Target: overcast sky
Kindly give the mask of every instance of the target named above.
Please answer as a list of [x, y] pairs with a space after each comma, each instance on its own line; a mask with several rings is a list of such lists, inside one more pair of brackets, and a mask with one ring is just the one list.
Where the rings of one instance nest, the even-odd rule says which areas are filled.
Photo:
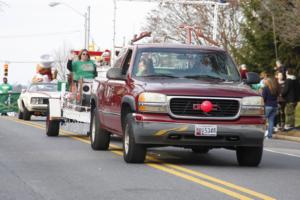
[[[54, 51], [66, 46], [74, 49], [81, 49], [84, 44], [84, 18], [79, 15], [71, 9], [63, 5], [52, 7], [47, 6], [52, 0], [0, 0], [6, 2], [9, 6], [2, 6], [2, 11], [0, 11], [0, 73], [1, 81], [3, 76], [3, 60], [12, 61], [38, 61], [40, 56], [44, 54], [50, 54]], [[113, 0], [63, 0], [68, 4], [84, 14], [89, 4], [91, 7], [91, 37], [101, 49], [112, 48], [113, 24]], [[132, 37], [134, 33], [139, 33], [141, 26], [145, 21], [146, 14], [157, 5], [157, 3], [137, 2], [117, 2], [117, 33], [116, 37], [117, 41], [116, 45], [122, 45], [124, 36], [127, 42]], [[9, 82], [26, 84], [30, 81], [35, 73], [36, 63], [12, 63], [9, 64]]]

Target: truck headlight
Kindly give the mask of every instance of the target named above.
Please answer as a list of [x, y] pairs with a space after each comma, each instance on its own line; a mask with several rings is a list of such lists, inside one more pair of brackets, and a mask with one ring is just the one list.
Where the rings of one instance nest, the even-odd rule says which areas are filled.
[[36, 97], [32, 97], [34, 98], [31, 98], [31, 104], [43, 104], [43, 98]]
[[264, 102], [262, 97], [258, 96], [253, 96], [251, 97], [246, 97], [242, 98], [241, 103], [241, 115], [244, 116], [260, 116], [264, 115]]
[[166, 95], [157, 93], [150, 93], [146, 92], [140, 94], [138, 100], [138, 108], [140, 112], [147, 112], [162, 113], [166, 113], [167, 111], [167, 99]]

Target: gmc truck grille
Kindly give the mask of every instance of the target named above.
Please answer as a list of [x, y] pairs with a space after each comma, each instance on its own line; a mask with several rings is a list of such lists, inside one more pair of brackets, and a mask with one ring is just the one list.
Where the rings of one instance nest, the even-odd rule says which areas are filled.
[[[208, 98], [171, 98], [169, 102], [170, 109], [171, 113], [172, 116], [176, 118], [198, 118], [203, 119], [201, 118], [224, 119], [233, 119], [238, 117], [238, 115], [240, 108], [240, 104], [238, 99], [230, 99]], [[209, 100], [213, 105], [213, 110], [207, 113], [204, 112], [200, 109], [194, 108], [196, 107], [200, 107], [196, 105], [201, 105], [201, 103], [206, 100]]]

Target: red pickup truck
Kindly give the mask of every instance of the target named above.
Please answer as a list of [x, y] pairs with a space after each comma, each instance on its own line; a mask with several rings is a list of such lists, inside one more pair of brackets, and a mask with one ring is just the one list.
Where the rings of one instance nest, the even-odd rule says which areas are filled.
[[249, 72], [246, 80], [241, 80], [239, 72], [231, 58], [224, 50], [218, 48], [173, 44], [148, 44], [144, 45], [136, 45], [125, 48], [121, 51], [112, 68], [108, 70], [106, 80], [100, 81], [97, 91], [91, 100], [91, 116], [90, 137], [92, 150], [106, 150], [109, 146], [111, 134], [117, 134], [123, 138], [123, 150], [124, 160], [129, 163], [144, 163], [147, 147], [171, 146], [189, 148], [196, 153], [206, 153], [213, 148], [224, 148], [236, 150], [238, 163], [242, 166], [258, 166], [262, 157], [265, 126], [264, 109], [263, 101], [260, 95], [250, 89], [248, 85], [259, 82], [258, 74]]

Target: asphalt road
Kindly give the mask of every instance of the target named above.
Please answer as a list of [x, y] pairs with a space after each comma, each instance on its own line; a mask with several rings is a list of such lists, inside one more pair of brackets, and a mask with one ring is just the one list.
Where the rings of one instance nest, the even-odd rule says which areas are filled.
[[[298, 200], [300, 195], [300, 143], [277, 140], [266, 140], [262, 164], [258, 167], [238, 167], [235, 152], [222, 149], [211, 150], [207, 155], [197, 155], [187, 149], [175, 148], [167, 148], [151, 149], [148, 154], [148, 161], [144, 164], [126, 164], [123, 160], [120, 140], [114, 137], [109, 151], [92, 151], [88, 138], [83, 133], [87, 126], [78, 124], [65, 126], [69, 131], [61, 131], [60, 137], [52, 138], [45, 136], [43, 120], [37, 119], [27, 122], [10, 117], [0, 117], [0, 200], [42, 200], [46, 199], [61, 200], [103, 199], [134, 200], [147, 199], [164, 200], [168, 199], [177, 200], [187, 199], [191, 200], [216, 199], [271, 199]], [[74, 131], [82, 133], [77, 135]]]

